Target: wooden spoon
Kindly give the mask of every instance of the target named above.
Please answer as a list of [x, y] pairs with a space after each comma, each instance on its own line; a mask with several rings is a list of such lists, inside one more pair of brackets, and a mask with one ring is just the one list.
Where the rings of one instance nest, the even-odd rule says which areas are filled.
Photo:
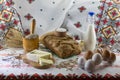
[[30, 34], [34, 34], [36, 23], [35, 19], [33, 19], [31, 25], [30, 30]]

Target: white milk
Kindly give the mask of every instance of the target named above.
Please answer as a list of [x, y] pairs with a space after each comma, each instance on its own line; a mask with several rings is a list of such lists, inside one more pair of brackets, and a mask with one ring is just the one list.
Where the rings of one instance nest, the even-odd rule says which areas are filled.
[[90, 50], [93, 51], [95, 49], [96, 45], [96, 36], [94, 22], [94, 13], [93, 12], [89, 12], [88, 19], [89, 24], [87, 29], [87, 33], [86, 31], [84, 39], [85, 43], [85, 49], [86, 51]]

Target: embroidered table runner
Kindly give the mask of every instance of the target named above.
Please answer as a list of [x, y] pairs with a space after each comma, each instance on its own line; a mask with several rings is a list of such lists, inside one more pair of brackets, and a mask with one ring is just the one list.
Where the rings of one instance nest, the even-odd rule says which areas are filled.
[[[5, 49], [0, 51], [0, 74], [8, 75], [12, 74], [11, 73], [16, 75], [25, 74], [32, 75], [36, 73], [40, 75], [49, 74], [56, 75], [61, 74], [66, 75], [71, 74], [75, 74], [81, 76], [79, 75], [85, 74], [89, 76], [91, 75], [91, 74], [82, 69], [78, 68], [77, 63], [77, 61], [78, 57], [82, 57], [84, 53], [80, 54], [81, 55], [70, 57], [72, 58], [65, 59], [61, 59], [54, 55], [55, 61], [55, 63], [51, 68], [47, 69], [37, 69], [25, 63], [21, 60], [15, 58], [15, 56], [19, 56], [17, 55], [25, 53], [24, 52], [24, 50], [19, 48], [20, 49], [16, 48], [12, 48], [10, 49]], [[97, 75], [98, 74], [103, 75], [103, 76], [107, 74], [114, 75], [120, 74], [120, 54], [118, 53], [116, 54], [117, 58], [113, 65], [99, 64], [101, 65], [97, 66], [95, 72], [93, 74]]]

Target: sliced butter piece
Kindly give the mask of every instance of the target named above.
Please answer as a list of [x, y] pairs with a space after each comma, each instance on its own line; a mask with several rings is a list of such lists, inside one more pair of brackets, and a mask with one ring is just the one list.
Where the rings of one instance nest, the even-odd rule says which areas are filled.
[[32, 51], [31, 52], [39, 54], [44, 53], [51, 54], [51, 53], [44, 51], [38, 50], [36, 49]]
[[30, 60], [38, 63], [39, 62], [39, 58], [50, 59], [52, 58], [52, 54], [48, 52], [38, 50], [34, 50], [28, 53], [27, 54], [27, 59], [29, 59]]
[[26, 55], [27, 59], [38, 63], [39, 61], [39, 56], [36, 54], [27, 53]]
[[39, 63], [41, 66], [48, 65], [52, 65], [53, 64], [53, 60], [41, 58], [39, 58]]
[[52, 54], [51, 53], [39, 50], [35, 50], [31, 51], [32, 54], [36, 54], [40, 56], [39, 57], [43, 58], [48, 59], [52, 58]]

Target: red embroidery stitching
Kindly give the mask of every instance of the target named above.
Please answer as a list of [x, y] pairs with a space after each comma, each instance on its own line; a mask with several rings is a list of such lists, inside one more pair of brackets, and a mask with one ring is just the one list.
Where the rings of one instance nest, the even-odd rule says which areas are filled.
[[27, 20], [29, 20], [34, 17], [32, 16], [28, 13], [28, 14], [24, 16]]

